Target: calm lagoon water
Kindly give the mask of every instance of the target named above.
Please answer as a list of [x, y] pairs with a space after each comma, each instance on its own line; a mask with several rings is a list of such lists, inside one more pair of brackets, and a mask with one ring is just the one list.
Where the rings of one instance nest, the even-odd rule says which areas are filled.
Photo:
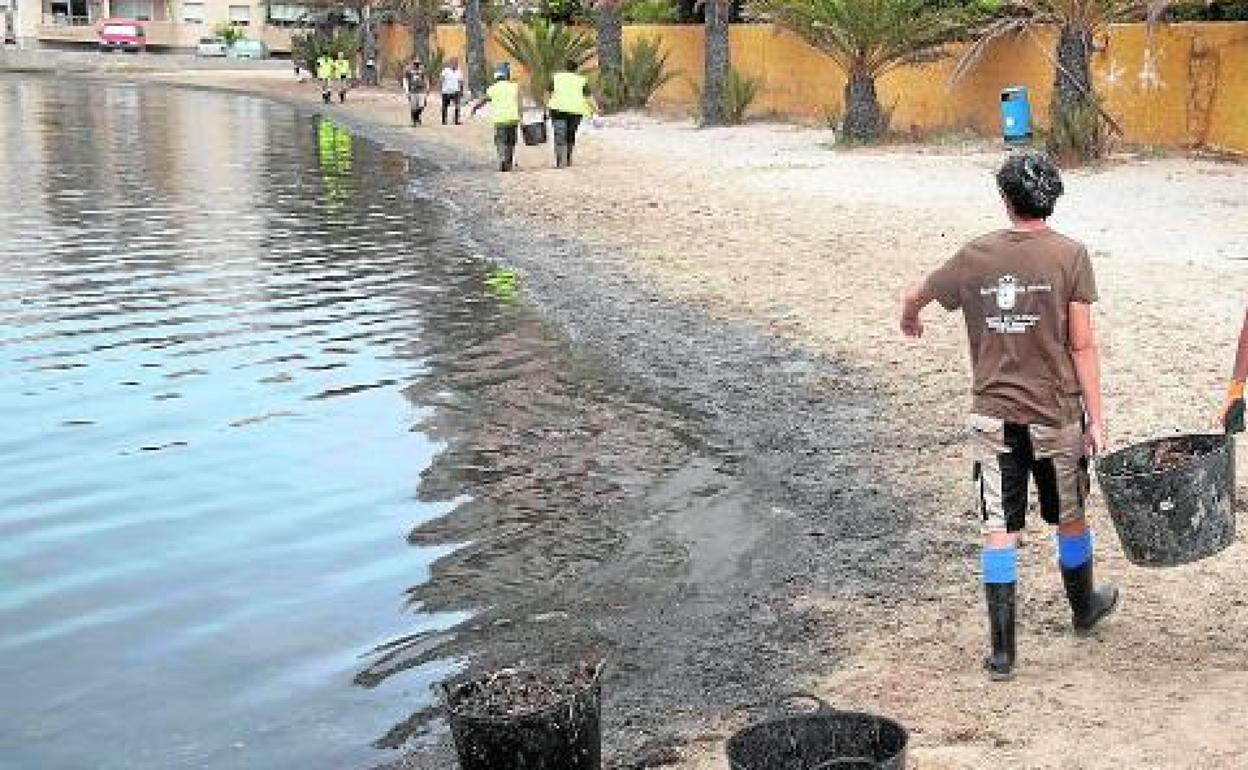
[[6, 768], [357, 768], [393, 756], [370, 743], [430, 697], [429, 687], [455, 663], [426, 664], [368, 690], [351, 684], [373, 648], [395, 638], [455, 624], [463, 615], [405, 610], [403, 590], [428, 578], [430, 564], [453, 547], [413, 547], [405, 538], [413, 528], [451, 511], [457, 502], [417, 500], [418, 479], [444, 446], [419, 428], [430, 411], [413, 397], [434, 353], [443, 357], [513, 328], [517, 309], [483, 291], [485, 266], [472, 259], [443, 210], [424, 196], [420, 163], [359, 140], [330, 123], [263, 100], [166, 88], [0, 77], [0, 511], [0, 766]]

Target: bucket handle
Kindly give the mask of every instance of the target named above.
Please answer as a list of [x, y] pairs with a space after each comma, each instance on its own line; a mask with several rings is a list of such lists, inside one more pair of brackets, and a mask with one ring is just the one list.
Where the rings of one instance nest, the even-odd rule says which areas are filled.
[[754, 719], [756, 712], [761, 711], [770, 712], [769, 716], [777, 716], [790, 715], [799, 711], [789, 706], [793, 701], [805, 701], [812, 702], [815, 706], [813, 711], [802, 713], [826, 714], [836, 711], [827, 702], [818, 696], [805, 691], [792, 691], [776, 699], [755, 703], [739, 704], [732, 710], [743, 713], [749, 718]]

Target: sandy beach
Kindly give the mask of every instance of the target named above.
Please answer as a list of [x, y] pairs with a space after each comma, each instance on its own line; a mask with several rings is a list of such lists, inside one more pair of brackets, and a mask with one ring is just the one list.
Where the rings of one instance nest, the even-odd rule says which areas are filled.
[[[602, 357], [609, 369], [698, 415], [728, 461], [671, 470], [663, 488], [637, 493], [631, 542], [610, 560], [558, 585], [558, 596], [488, 603], [496, 612], [545, 617], [550, 607], [591, 621], [619, 663], [607, 683], [608, 764], [612, 767], [725, 768], [722, 740], [747, 719], [746, 698], [810, 689], [838, 707], [882, 711], [909, 726], [915, 768], [1040, 767], [1242, 767], [1248, 764], [1248, 602], [1239, 589], [1248, 561], [1242, 542], [1207, 562], [1159, 572], [1126, 563], [1099, 498], [1092, 505], [1100, 573], [1123, 588], [1123, 607], [1092, 639], [1074, 638], [1049, 538], [1036, 517], [1021, 556], [1019, 674], [1010, 684], [989, 684], [978, 667], [986, 636], [975, 554], [978, 530], [959, 425], [970, 400], [961, 318], [929, 310], [924, 340], [904, 340], [897, 329], [898, 293], [966, 241], [1003, 223], [991, 175], [1003, 152], [997, 142], [962, 137], [921, 145], [841, 151], [823, 129], [766, 123], [712, 130], [642, 115], [613, 116], [583, 131], [572, 170], [555, 171], [549, 146], [519, 149], [515, 174], [493, 172], [488, 122], [409, 128], [402, 95], [393, 90], [356, 90], [345, 105], [321, 106], [314, 84], [295, 84], [287, 73], [202, 72], [148, 76], [166, 82], [239, 90], [299, 102], [397, 147], [420, 147], [443, 166], [435, 182], [472, 222], [486, 255], [519, 270], [524, 291], [574, 343]], [[1162, 433], [1208, 429], [1220, 399], [1248, 289], [1248, 164], [1125, 153], [1102, 167], [1070, 171], [1054, 226], [1088, 244], [1097, 273], [1108, 428], [1115, 447]], [[550, 635], [537, 621], [465, 630], [484, 660], [500, 659]], [[446, 767], [446, 738], [435, 730], [396, 767]]]

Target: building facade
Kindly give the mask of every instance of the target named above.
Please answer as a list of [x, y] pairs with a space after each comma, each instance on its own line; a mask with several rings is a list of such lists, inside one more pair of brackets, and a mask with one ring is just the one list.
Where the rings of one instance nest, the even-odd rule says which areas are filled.
[[89, 46], [95, 44], [97, 31], [103, 19], [120, 17], [142, 21], [149, 47], [156, 49], [193, 49], [200, 38], [212, 36], [215, 29], [225, 22], [242, 28], [248, 37], [266, 43], [271, 51], [279, 53], [290, 52], [290, 33], [300, 28], [308, 12], [306, 7], [295, 4], [281, 4], [258, 0], [0, 0], [0, 14], [10, 20], [16, 42], [24, 48]]

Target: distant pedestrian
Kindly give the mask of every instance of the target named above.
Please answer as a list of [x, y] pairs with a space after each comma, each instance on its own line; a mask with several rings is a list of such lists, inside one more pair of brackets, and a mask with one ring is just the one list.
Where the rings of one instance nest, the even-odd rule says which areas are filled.
[[426, 106], [428, 93], [428, 77], [423, 65], [419, 60], [413, 59], [405, 70], [402, 80], [404, 90], [407, 96], [413, 125], [420, 125], [423, 110]]
[[451, 58], [440, 74], [440, 90], [442, 102], [442, 124], [447, 125], [449, 108], [454, 105], [454, 124], [460, 124], [460, 111], [462, 99], [464, 78], [457, 58]]
[[333, 58], [327, 53], [317, 57], [315, 76], [321, 85], [323, 102], [327, 104], [331, 102], [332, 96], [332, 81], [334, 77], [335, 65]]
[[552, 76], [552, 91], [547, 102], [552, 124], [557, 168], [571, 167], [577, 131], [583, 118], [599, 111], [597, 104], [591, 95], [587, 78], [577, 72], [578, 63], [568, 59], [563, 69]]
[[346, 94], [349, 89], [352, 75], [352, 69], [350, 61], [348, 60], [345, 52], [339, 51], [336, 58], [333, 63], [333, 76], [336, 89], [339, 97], [340, 103], [344, 103]]
[[517, 142], [521, 108], [519, 84], [510, 79], [510, 65], [505, 62], [498, 65], [494, 76], [495, 81], [487, 90], [485, 95], [472, 103], [471, 114], [475, 114], [479, 108], [488, 102], [491, 106], [492, 120], [495, 128], [494, 141], [499, 160], [500, 171], [505, 172], [512, 170], [514, 163], [514, 153]]
[[379, 84], [377, 69], [377, 63], [375, 55], [369, 55], [366, 59], [364, 66], [364, 84], [371, 87], [375, 87]]

